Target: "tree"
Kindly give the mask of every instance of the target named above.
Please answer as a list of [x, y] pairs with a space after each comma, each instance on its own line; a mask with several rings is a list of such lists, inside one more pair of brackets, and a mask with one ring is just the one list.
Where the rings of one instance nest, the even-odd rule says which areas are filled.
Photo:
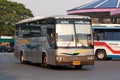
[[34, 17], [33, 16], [32, 12], [23, 5], [24, 4], [19, 3], [6, 0], [0, 0], [0, 35], [13, 35], [14, 33], [15, 26], [14, 28], [15, 23], [19, 21], [20, 20], [30, 17]]

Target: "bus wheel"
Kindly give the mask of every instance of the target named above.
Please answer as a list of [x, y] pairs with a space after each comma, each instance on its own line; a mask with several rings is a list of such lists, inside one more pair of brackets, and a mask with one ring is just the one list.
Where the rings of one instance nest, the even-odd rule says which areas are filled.
[[106, 60], [106, 51], [104, 50], [97, 50], [95, 55], [98, 60]]
[[21, 53], [20, 57], [20, 61], [23, 65], [25, 63], [24, 58], [24, 57], [23, 53]]
[[83, 65], [79, 65], [74, 67], [77, 69], [81, 69], [83, 66]]
[[42, 62], [41, 66], [45, 68], [47, 67], [47, 62], [48, 64], [47, 59], [47, 57], [44, 53], [42, 56]]

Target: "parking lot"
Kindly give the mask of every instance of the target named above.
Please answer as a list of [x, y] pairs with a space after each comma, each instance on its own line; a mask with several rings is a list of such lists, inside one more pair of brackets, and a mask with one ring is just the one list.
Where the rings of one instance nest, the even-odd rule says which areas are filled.
[[72, 67], [59, 67], [43, 68], [39, 66], [41, 65], [37, 64], [20, 64], [19, 60], [18, 60], [14, 57], [13, 53], [0, 53], [0, 80], [112, 80], [116, 79], [114, 80], [119, 80], [120, 77], [119, 73], [120, 75], [120, 65], [119, 65], [120, 63], [120, 59], [116, 59], [104, 61], [95, 61], [95, 62], [94, 66], [82, 66], [84, 67], [80, 70], [81, 69], [76, 69]]

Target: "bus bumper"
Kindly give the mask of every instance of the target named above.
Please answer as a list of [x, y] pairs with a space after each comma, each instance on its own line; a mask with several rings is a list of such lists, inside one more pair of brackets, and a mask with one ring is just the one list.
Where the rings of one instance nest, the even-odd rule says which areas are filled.
[[84, 65], [94, 65], [94, 56], [92, 55], [88, 55], [90, 56], [57, 56], [56, 59], [56, 65], [61, 66], [71, 66]]

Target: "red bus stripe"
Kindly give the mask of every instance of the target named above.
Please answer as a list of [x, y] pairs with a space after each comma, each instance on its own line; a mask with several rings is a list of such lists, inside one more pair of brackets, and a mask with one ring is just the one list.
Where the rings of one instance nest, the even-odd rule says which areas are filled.
[[113, 54], [120, 54], [120, 51], [113, 50], [107, 43], [103, 42], [94, 42], [94, 46], [104, 46], [108, 48]]

